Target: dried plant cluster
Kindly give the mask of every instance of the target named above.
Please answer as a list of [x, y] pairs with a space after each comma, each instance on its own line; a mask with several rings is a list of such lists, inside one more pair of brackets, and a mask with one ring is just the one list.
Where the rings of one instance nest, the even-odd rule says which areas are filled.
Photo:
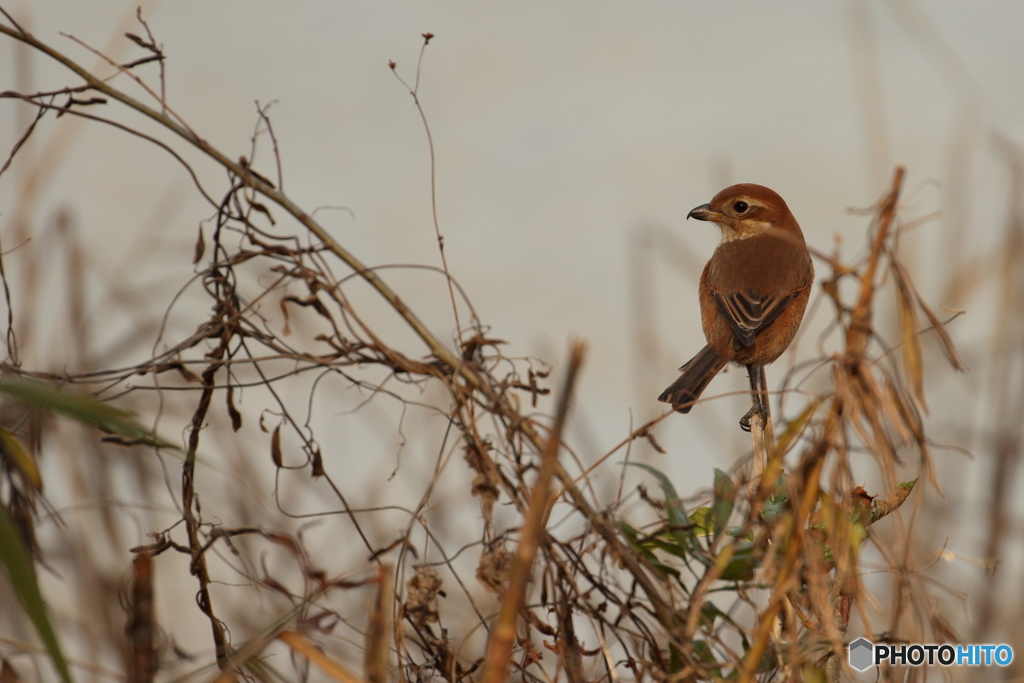
[[[143, 487], [161, 509], [144, 545], [126, 544], [114, 521], [94, 532], [108, 537], [113, 558], [85, 571], [114, 576], [132, 566], [121, 592], [124, 611], [109, 608], [115, 585], [93, 597], [95, 628], [77, 629], [53, 596], [49, 614], [66, 649], [94, 652], [96, 659], [72, 658], [76, 674], [102, 677], [114, 654], [130, 680], [300, 680], [308, 676], [347, 681], [582, 681], [839, 680], [850, 618], [858, 618], [868, 633], [897, 640], [956, 641], [930, 597], [931, 588], [908, 563], [909, 530], [900, 525], [898, 543], [878, 548], [893, 573], [893, 606], [886, 624], [872, 623], [859, 555], [874, 524], [898, 508], [916, 486], [897, 478], [897, 463], [910, 462], [937, 488], [921, 414], [925, 409], [923, 339], [934, 336], [954, 367], [960, 364], [942, 321], [920, 298], [899, 259], [901, 170], [872, 214], [867, 248], [857, 261], [818, 254], [829, 269], [819, 304], [831, 307], [830, 343], [841, 349], [797, 366], [782, 388], [798, 412], [778, 430], [755, 430], [754, 458], [766, 463], [758, 475], [716, 472], [704, 505], [687, 505], [665, 474], [646, 465], [625, 466], [637, 441], [660, 449], [654, 431], [666, 414], [638, 428], [605, 454], [576, 454], [562, 438], [578, 371], [585, 371], [583, 344], [572, 347], [550, 416], [534, 410], [550, 383], [548, 364], [507, 356], [445, 268], [428, 269], [445, 283], [457, 321], [455, 346], [441, 341], [388, 283], [388, 270], [366, 266], [282, 191], [282, 176], [253, 168], [258, 145], [276, 146], [270, 119], [262, 108], [249, 159], [234, 160], [210, 146], [137, 72], [158, 64], [162, 84], [165, 55], [152, 34], [131, 37], [145, 55], [129, 64], [114, 64], [118, 79], [101, 79], [22, 29], [7, 14], [0, 33], [69, 68], [76, 84], [49, 92], [0, 92], [31, 105], [37, 114], [11, 154], [53, 116], [78, 116], [146, 138], [184, 164], [215, 216], [196, 242], [194, 283], [209, 305], [195, 307], [192, 333], [160, 341], [157, 352], [141, 363], [54, 374], [18, 362], [14, 319], [8, 318], [7, 377], [35, 378], [145, 410], [158, 398], [153, 424], [165, 438], [184, 425], [181, 450], [88, 399], [62, 408], [58, 393], [14, 381], [6, 391], [22, 401], [4, 406], [3, 504], [40, 575], [65, 549], [36, 539], [45, 505], [35, 460], [57, 412], [112, 432], [101, 439], [90, 429], [88, 454], [109, 469], [116, 458], [150, 459], [135, 472], [158, 482]], [[441, 432], [410, 416], [394, 439], [426, 444], [437, 459], [412, 496], [367, 508], [316, 417], [334, 394], [319, 387], [333, 382], [401, 412], [443, 420]], [[265, 451], [239, 447], [229, 476], [237, 476], [238, 498], [203, 493], [210, 459], [227, 458], [233, 432], [258, 423]], [[39, 650], [23, 619], [6, 610], [0, 646], [12, 677], [33, 651], [67, 672], [43, 635]], [[202, 615], [209, 641], [204, 652], [184, 652], [169, 634], [186, 613]], [[874, 307], [882, 296], [894, 296], [901, 336], [891, 347], [875, 332]], [[343, 569], [320, 565], [323, 547], [309, 542], [311, 517], [346, 553]], [[850, 462], [852, 452], [870, 454], [884, 490], [867, 492], [857, 484], [866, 476]], [[216, 196], [199, 181], [194, 163], [213, 163], [227, 171], [227, 186]], [[186, 586], [179, 614], [153, 609], [172, 580]], [[160, 136], [107, 117], [114, 106], [159, 124]], [[598, 495], [628, 470], [657, 486]], [[415, 338], [382, 332], [382, 310], [398, 316]], [[242, 503], [263, 481], [272, 481], [272, 496]], [[148, 95], [148, 105], [115, 85], [128, 81]], [[829, 389], [815, 395], [802, 391], [812, 376]], [[470, 523], [449, 516], [470, 506], [479, 512]], [[201, 162], [185, 161], [187, 147], [202, 153]], [[397, 468], [411, 468], [409, 446]]]

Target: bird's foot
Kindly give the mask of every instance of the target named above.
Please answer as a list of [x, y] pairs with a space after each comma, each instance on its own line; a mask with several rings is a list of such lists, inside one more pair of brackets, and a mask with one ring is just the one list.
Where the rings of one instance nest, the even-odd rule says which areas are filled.
[[751, 419], [755, 414], [760, 415], [762, 427], [767, 423], [768, 413], [764, 405], [759, 402], [756, 405], [752, 406], [750, 410], [740, 419], [739, 423], [742, 429], [747, 432], [751, 432]]

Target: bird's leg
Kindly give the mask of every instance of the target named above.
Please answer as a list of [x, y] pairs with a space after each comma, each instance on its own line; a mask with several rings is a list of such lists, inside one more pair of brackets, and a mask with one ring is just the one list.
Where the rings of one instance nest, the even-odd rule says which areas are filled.
[[743, 430], [749, 432], [751, 431], [751, 418], [757, 413], [760, 417], [763, 425], [767, 423], [768, 415], [768, 410], [766, 406], [766, 400], [762, 402], [763, 367], [758, 365], [747, 365], [748, 373], [751, 389], [751, 399], [752, 407], [740, 420], [740, 425]]
[[774, 441], [774, 436], [771, 428], [770, 417], [770, 405], [765, 367], [761, 367], [760, 390], [761, 403], [764, 409], [763, 421], [766, 434], [770, 441]]

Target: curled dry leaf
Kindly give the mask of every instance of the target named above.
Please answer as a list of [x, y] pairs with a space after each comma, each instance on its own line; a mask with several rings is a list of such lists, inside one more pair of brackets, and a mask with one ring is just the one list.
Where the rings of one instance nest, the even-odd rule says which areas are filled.
[[241, 413], [238, 410], [235, 405], [233, 396], [234, 390], [234, 385], [228, 384], [226, 391], [226, 401], [228, 413], [230, 417], [233, 431], [236, 432], [242, 427], [243, 421]]
[[897, 304], [902, 345], [904, 371], [911, 386], [917, 403], [927, 412], [927, 406], [924, 393], [923, 380], [924, 373], [916, 304], [905, 270], [897, 261], [892, 260], [892, 272], [896, 284]]
[[467, 463], [477, 474], [472, 483], [471, 494], [480, 498], [482, 516], [489, 527], [492, 523], [493, 517], [493, 508], [499, 496], [500, 477], [484, 446], [467, 434], [464, 458]]
[[848, 510], [853, 518], [862, 524], [866, 525], [871, 520], [872, 514], [873, 501], [876, 497], [867, 493], [863, 486], [857, 485], [848, 495], [844, 506]]
[[473, 479], [471, 491], [472, 495], [480, 498], [482, 514], [485, 520], [488, 525], [492, 524], [493, 518], [493, 508], [498, 498], [499, 492], [497, 486], [484, 474], [479, 474]]
[[486, 551], [481, 556], [476, 572], [476, 578], [488, 591], [495, 593], [501, 593], [507, 584], [514, 557], [513, 553], [503, 548], [496, 547]]
[[200, 226], [194, 248], [194, 252], [192, 262], [193, 264], [197, 264], [202, 258], [205, 252], [206, 244], [202, 226]]
[[413, 576], [407, 581], [406, 588], [407, 597], [404, 606], [405, 614], [410, 617], [417, 626], [421, 626], [426, 623], [437, 622], [439, 618], [437, 600], [438, 596], [441, 592], [443, 581], [434, 569], [426, 566], [419, 566]]
[[38, 492], [42, 491], [43, 483], [40, 471], [34, 458], [29, 451], [22, 447], [20, 441], [13, 433], [6, 429], [0, 428], [0, 461], [10, 468], [18, 471], [31, 488]]
[[281, 450], [280, 435], [280, 424], [278, 424], [273, 431], [271, 445], [271, 454], [274, 465], [279, 468], [282, 467], [283, 462]]
[[913, 490], [917, 482], [917, 479], [900, 484], [883, 497], [877, 497], [872, 500], [872, 509], [871, 523], [876, 522], [899, 508], [907, 498]]
[[469, 361], [476, 360], [482, 348], [486, 346], [491, 346], [497, 348], [497, 346], [510, 343], [500, 339], [491, 339], [479, 332], [462, 343], [462, 356], [464, 360]]
[[785, 429], [776, 441], [775, 448], [776, 452], [783, 455], [794, 445], [810, 423], [817, 409], [826, 398], [822, 396], [810, 401], [801, 413], [793, 420], [788, 423]]

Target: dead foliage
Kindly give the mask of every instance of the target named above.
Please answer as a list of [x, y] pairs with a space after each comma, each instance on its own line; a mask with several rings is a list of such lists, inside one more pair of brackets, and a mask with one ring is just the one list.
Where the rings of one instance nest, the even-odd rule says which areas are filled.
[[[184, 429], [181, 459], [164, 456], [159, 467], [178, 471], [150, 490], [174, 513], [172, 521], [144, 529], [152, 541], [137, 547], [127, 621], [132, 680], [151, 680], [156, 668], [177, 678], [274, 680], [281, 675], [269, 653], [286, 651], [299, 678], [308, 675], [310, 664], [335, 681], [585, 681], [838, 680], [850, 621], [857, 614], [867, 633], [895, 632], [911, 621], [920, 630], [906, 637], [953, 638], [927, 597], [929, 588], [899, 546], [878, 548], [898, 579], [890, 625], [872, 624], [860, 556], [874, 525], [895, 512], [916, 487], [897, 476], [898, 466], [909, 461], [939, 493], [922, 416], [928, 410], [923, 322], [955, 368], [960, 364], [943, 321], [919, 295], [899, 256], [903, 170], [898, 168], [889, 190], [872, 211], [866, 253], [852, 262], [839, 253], [818, 255], [828, 268], [821, 285], [834, 322], [828, 334], [840, 349], [798, 366], [784, 384], [799, 409], [764, 445], [768, 464], [758, 478], [716, 471], [705, 493], [706, 505], [686, 505], [669, 477], [647, 465], [628, 470], [648, 483], [611, 500], [597, 494], [593, 482], [623, 473], [614, 463], [637, 441], [657, 446], [656, 427], [665, 415], [637, 428], [607, 454], [574, 456], [562, 438], [577, 372], [583, 367], [583, 346], [572, 349], [553, 417], [533, 411], [550, 372], [546, 363], [504, 355], [506, 342], [492, 338], [447, 268], [424, 268], [442, 280], [457, 320], [454, 346], [442, 341], [389, 284], [385, 268], [368, 266], [282, 191], [282, 169], [253, 162], [266, 142], [278, 149], [267, 109], [260, 108], [250, 156], [234, 160], [213, 147], [162, 98], [164, 51], [150, 35], [129, 37], [146, 55], [111, 68], [143, 89], [149, 99], [141, 102], [26, 32], [8, 17], [1, 33], [66, 66], [77, 84], [49, 92], [0, 94], [29, 104], [37, 114], [24, 138], [57, 115], [79, 117], [140, 135], [185, 165], [213, 214], [196, 236], [193, 289], [205, 298], [205, 318], [192, 315], [190, 332], [173, 338], [162, 332], [150, 358], [126, 367], [115, 363], [84, 372], [43, 373], [19, 362], [12, 344], [4, 369], [128, 403], [147, 392], [168, 403], [151, 414], [162, 434]], [[334, 395], [319, 387], [331, 384], [358, 393], [358, 412], [373, 400], [445, 421], [433, 472], [417, 477], [419, 497], [367, 508], [365, 492], [350, 481], [338, 447], [321, 439], [315, 412]], [[46, 418], [37, 415], [1, 433], [7, 508], [39, 564], [49, 556], [34, 535], [42, 504], [38, 474], [12, 434], [37, 448]], [[275, 494], [265, 514], [233, 514], [255, 504], [204, 494], [205, 463], [226, 454], [227, 435], [258, 425], [265, 453], [239, 448], [236, 486], [258, 491], [261, 480], [242, 471], [268, 470]], [[177, 616], [151, 608], [172, 566], [188, 574], [197, 601], [179, 607], [201, 613], [208, 636], [207, 652], [182, 652], [159, 626]], [[219, 195], [201, 183], [179, 149], [192, 148], [228, 174]], [[329, 526], [349, 561], [325, 568], [323, 545], [306, 542], [311, 518]], [[888, 296], [898, 312], [899, 341], [889, 347], [878, 332], [874, 309]], [[106, 117], [115, 105], [160, 124], [166, 137], [154, 137]], [[482, 525], [448, 517], [452, 495], [479, 507]], [[883, 487], [865, 492], [864, 460], [852, 461], [854, 452], [870, 454]], [[415, 341], [383, 332], [382, 309], [399, 318]], [[122, 441], [104, 444], [107, 459], [125, 448], [140, 459], [155, 449]], [[159, 88], [139, 76], [141, 65], [160, 67]], [[454, 452], [462, 452], [465, 476], [450, 484]], [[128, 543], [117, 562], [129, 566]]]

